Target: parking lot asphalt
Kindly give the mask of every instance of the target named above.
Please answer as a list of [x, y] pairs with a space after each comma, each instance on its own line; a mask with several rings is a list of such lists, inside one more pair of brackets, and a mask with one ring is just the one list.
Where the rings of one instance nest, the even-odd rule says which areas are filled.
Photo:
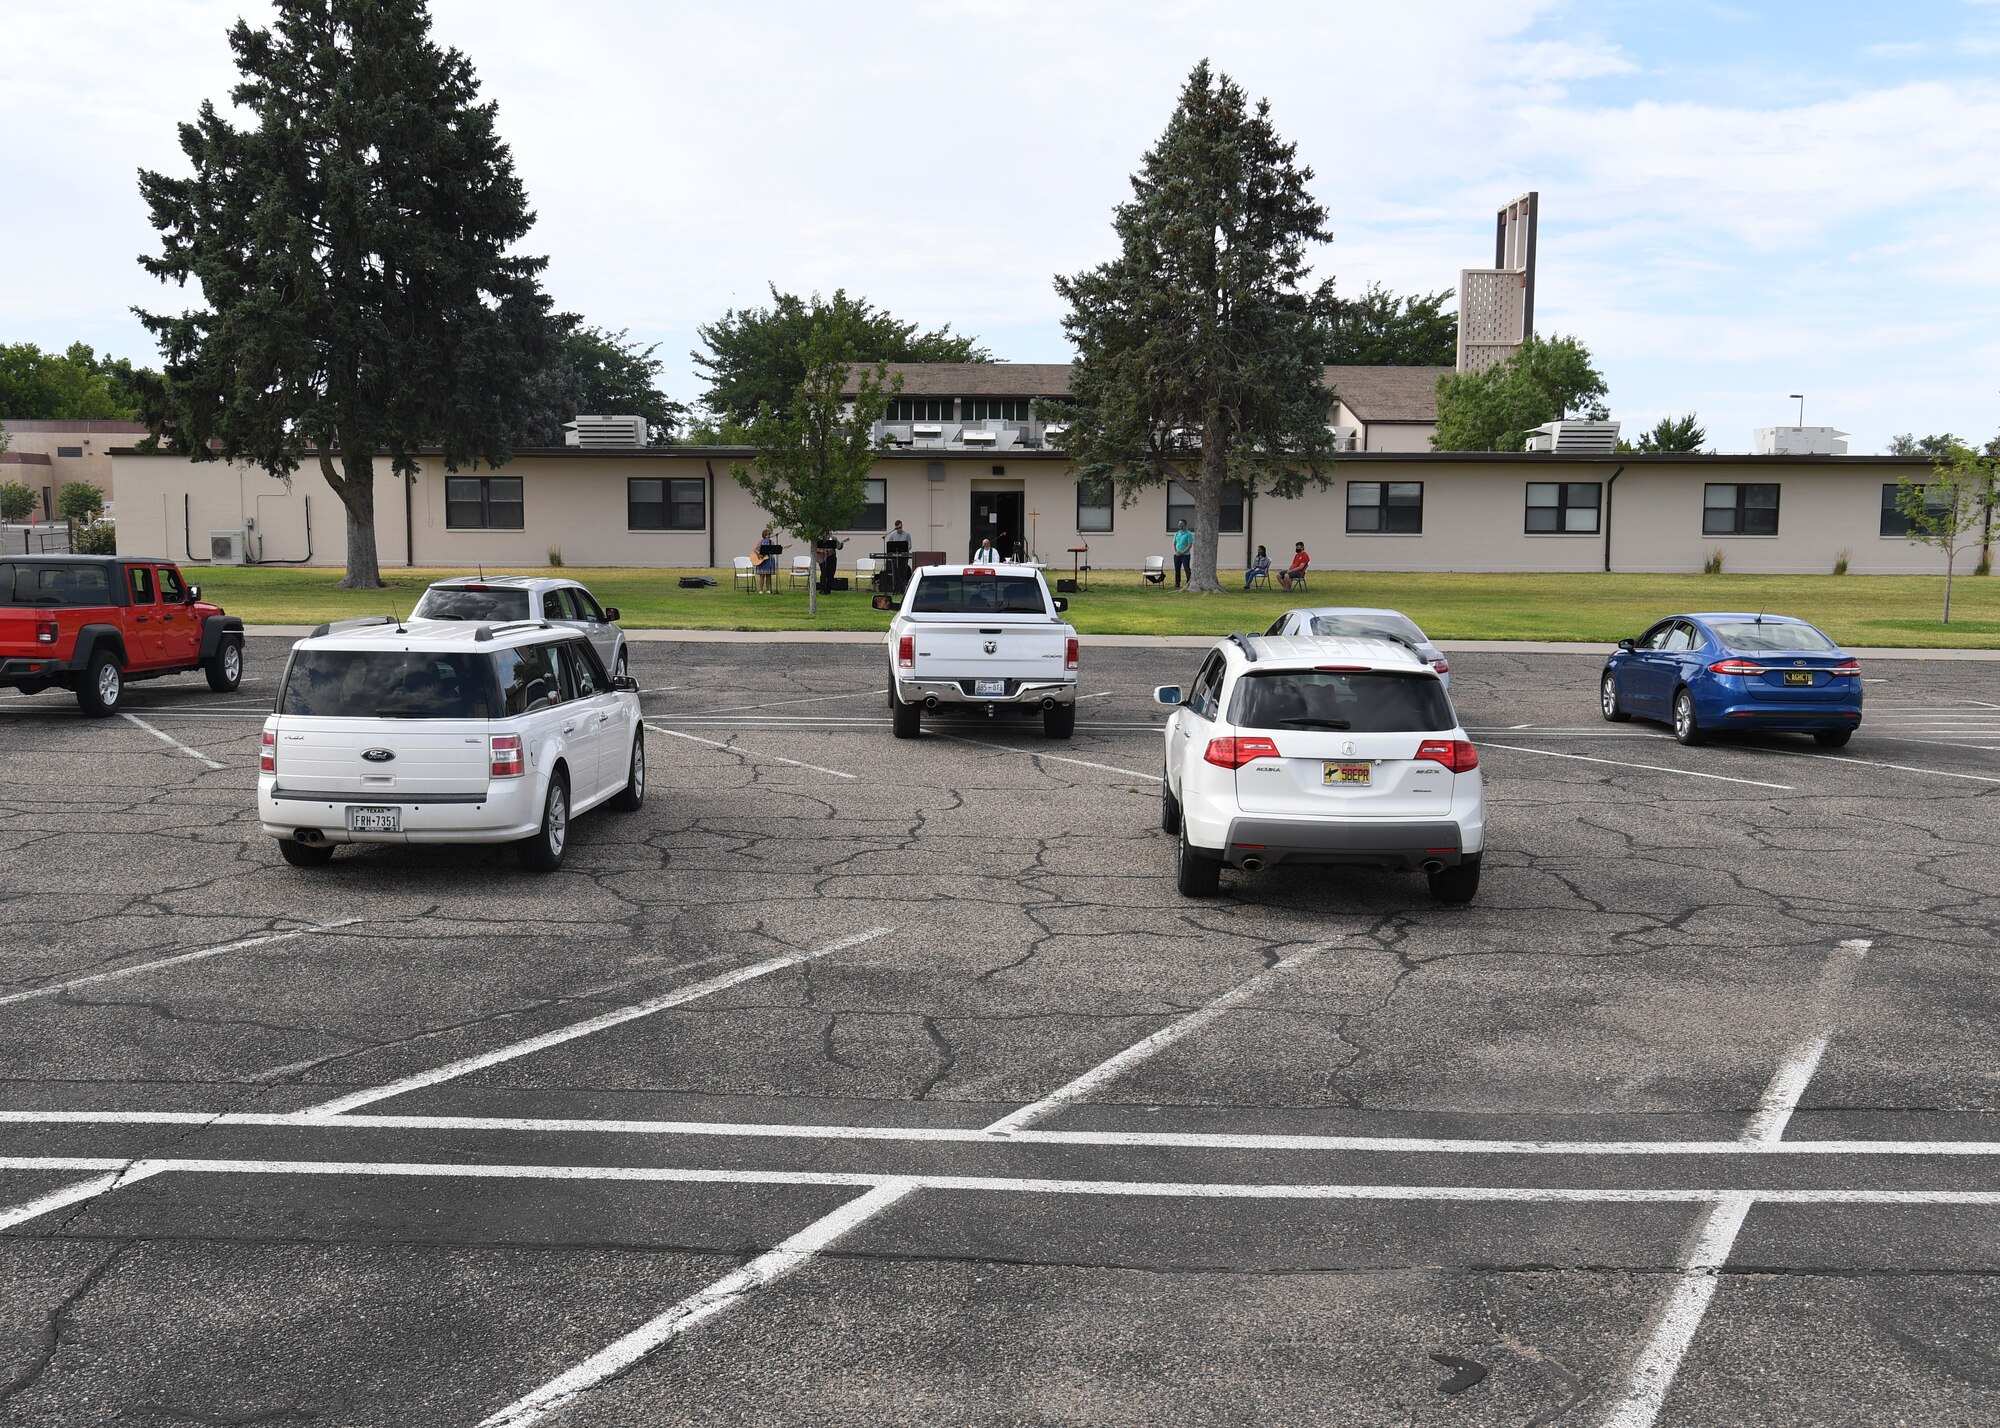
[[65, 695], [0, 696], [0, 905], [0, 1414], [0, 1424], [1583, 1424], [1593, 1425], [2000, 1423], [2000, 998], [1992, 984], [2000, 874], [2000, 671], [1983, 663], [1870, 661], [1863, 730], [1837, 753], [1782, 735], [1683, 749], [1656, 726], [1597, 719], [1594, 658], [1546, 653], [1454, 654], [1453, 693], [1489, 780], [1486, 876], [1471, 907], [1434, 907], [1418, 875], [1301, 869], [1225, 875], [1219, 900], [1182, 902], [1159, 812], [1158, 684], [1187, 678], [1198, 652], [1087, 648], [1077, 737], [1062, 744], [1013, 719], [933, 718], [915, 743], [889, 736], [880, 649], [830, 644], [634, 643], [652, 759], [646, 807], [583, 816], [562, 872], [535, 877], [498, 850], [374, 847], [293, 870], [254, 822], [255, 750], [287, 641], [252, 639], [243, 689], [213, 696], [197, 678], [134, 685], [126, 717], [85, 721]]

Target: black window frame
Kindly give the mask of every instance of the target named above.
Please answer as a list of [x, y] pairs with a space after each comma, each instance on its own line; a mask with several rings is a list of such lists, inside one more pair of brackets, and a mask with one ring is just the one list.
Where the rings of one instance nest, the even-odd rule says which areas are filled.
[[[1911, 527], [1909, 517], [1902, 512], [1897, 502], [1902, 483], [1885, 483], [1882, 487], [1882, 504], [1879, 535], [1884, 538], [1908, 539]], [[1934, 503], [1927, 500], [1925, 504], [1926, 511], [1933, 516], [1946, 513], [1952, 508], [1946, 503]]]
[[[1079, 534], [1109, 534], [1115, 530], [1115, 483], [1109, 481], [1099, 484], [1084, 479], [1076, 483], [1076, 529]], [[1084, 524], [1084, 511], [1101, 512], [1103, 524], [1090, 526]], [[1086, 495], [1101, 497], [1101, 502], [1086, 502]]]
[[59, 445], [56, 449], [56, 458], [61, 459], [81, 459], [84, 455], [84, 449], [80, 446], [63, 446]]
[[[1596, 535], [1601, 532], [1603, 482], [1526, 482], [1524, 496], [1524, 533], [1528, 535]], [[1569, 524], [1570, 511], [1590, 510], [1592, 519], [1588, 529], [1572, 529]], [[1552, 505], [1532, 505], [1532, 496], [1538, 488], [1555, 488], [1556, 502]], [[1533, 523], [1533, 514], [1538, 511], [1554, 512], [1555, 525], [1549, 529], [1537, 529]], [[1587, 504], [1571, 502], [1572, 493], [1588, 491], [1592, 498]]]
[[[448, 475], [445, 484], [446, 530], [525, 530], [525, 491], [523, 478], [516, 476], [468, 476]], [[517, 515], [512, 525], [495, 519], [495, 512], [510, 507]], [[515, 494], [513, 500], [495, 499], [495, 489], [510, 486]], [[477, 520], [467, 520], [462, 518], [468, 506], [476, 508]], [[477, 497], [469, 497], [462, 493], [467, 486], [477, 486]], [[454, 496], [454, 487], [461, 493]]]
[[884, 412], [883, 421], [896, 424], [942, 423], [954, 420], [954, 399], [901, 395], [890, 398]]
[[1018, 398], [964, 398], [959, 400], [962, 419], [968, 421], [1001, 420], [1024, 423], [1032, 420], [1032, 399]]
[[[707, 528], [707, 483], [703, 477], [646, 477], [627, 479], [627, 529], [633, 531], [699, 532]], [[640, 500], [640, 487], [657, 487], [656, 499]]]
[[[1378, 534], [1421, 535], [1423, 531], [1424, 505], [1424, 482], [1374, 480], [1370, 481], [1349, 481], [1347, 485], [1344, 529], [1346, 534]], [[1413, 525], [1395, 523], [1390, 516], [1391, 511], [1411, 511], [1415, 513]], [[1415, 503], [1393, 501], [1397, 488], [1402, 488], [1405, 495], [1411, 487], [1415, 492]], [[1357, 490], [1374, 488], [1375, 501], [1356, 503]], [[1358, 511], [1372, 513], [1369, 517], [1357, 516]]]
[[[1703, 484], [1702, 536], [1732, 536], [1775, 537], [1780, 533], [1781, 482], [1717, 482]], [[1733, 504], [1721, 506], [1711, 504], [1710, 493], [1721, 489], [1732, 489], [1735, 493]], [[1769, 530], [1745, 529], [1749, 516], [1769, 512]], [[1773, 494], [1769, 506], [1751, 505], [1747, 492], [1767, 490]], [[1711, 521], [1711, 515], [1728, 517], [1730, 529], [1718, 529]]]
[[[863, 502], [857, 509], [852, 523], [844, 528], [854, 531], [883, 532], [888, 529], [888, 502], [886, 478], [873, 477], [863, 480]], [[869, 498], [879, 490], [880, 500], [874, 500]]]
[[[1172, 534], [1180, 520], [1186, 520], [1191, 532], [1196, 526], [1196, 506], [1194, 489], [1185, 482], [1169, 481], [1166, 487], [1166, 517], [1163, 529]], [[1245, 491], [1241, 482], [1225, 481], [1222, 494], [1222, 502], [1218, 520], [1218, 534], [1244, 534]], [[1175, 501], [1176, 491], [1185, 496], [1185, 500]]]

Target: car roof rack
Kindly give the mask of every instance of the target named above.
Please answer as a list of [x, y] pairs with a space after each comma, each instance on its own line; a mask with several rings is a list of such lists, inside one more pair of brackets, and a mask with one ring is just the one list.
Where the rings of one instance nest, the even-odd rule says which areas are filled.
[[547, 620], [530, 620], [494, 625], [479, 625], [474, 633], [473, 638], [476, 642], [489, 642], [498, 635], [521, 630], [534, 629], [544, 630], [553, 628]]
[[313, 630], [311, 637], [316, 638], [363, 628], [384, 625], [400, 625], [398, 618], [392, 615], [374, 615], [322, 623]]
[[1228, 639], [1240, 648], [1247, 662], [1256, 662], [1258, 654], [1250, 638], [1244, 633], [1240, 631], [1230, 633]]

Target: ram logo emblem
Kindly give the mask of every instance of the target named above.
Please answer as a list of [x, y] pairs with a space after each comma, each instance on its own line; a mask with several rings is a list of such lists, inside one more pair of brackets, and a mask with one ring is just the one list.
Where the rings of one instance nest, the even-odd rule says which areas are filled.
[[998, 646], [997, 641], [988, 639], [984, 642], [983, 647], [984, 653], [991, 655], [997, 653]]

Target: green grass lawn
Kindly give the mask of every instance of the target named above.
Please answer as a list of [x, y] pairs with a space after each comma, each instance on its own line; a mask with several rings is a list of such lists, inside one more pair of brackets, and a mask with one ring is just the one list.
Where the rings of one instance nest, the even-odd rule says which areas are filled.
[[[1083, 633], [1220, 635], [1236, 629], [1261, 631], [1284, 609], [1300, 604], [1386, 606], [1409, 613], [1433, 638], [1610, 641], [1637, 634], [1660, 615], [1693, 610], [1762, 610], [1805, 618], [1849, 646], [2000, 647], [2000, 579], [1960, 576], [1954, 586], [1954, 620], [1941, 624], [1942, 577], [1568, 574], [1429, 574], [1314, 571], [1309, 595], [1266, 592], [1196, 596], [1145, 585], [1136, 572], [1098, 575], [1089, 591], [1073, 597], [1069, 617]], [[824, 596], [817, 621], [808, 616], [804, 589], [759, 596], [732, 590], [728, 573], [618, 568], [570, 568], [558, 572], [585, 583], [603, 604], [619, 606], [627, 628], [883, 630], [890, 617], [871, 608], [865, 591]], [[290, 567], [213, 567], [191, 574], [211, 597], [252, 624], [306, 624], [368, 613], [407, 614], [428, 582], [464, 571], [385, 571], [386, 591], [338, 590], [339, 571]], [[717, 588], [683, 591], [675, 580], [689, 573], [718, 574]], [[514, 574], [554, 574], [548, 570], [519, 570]]]

